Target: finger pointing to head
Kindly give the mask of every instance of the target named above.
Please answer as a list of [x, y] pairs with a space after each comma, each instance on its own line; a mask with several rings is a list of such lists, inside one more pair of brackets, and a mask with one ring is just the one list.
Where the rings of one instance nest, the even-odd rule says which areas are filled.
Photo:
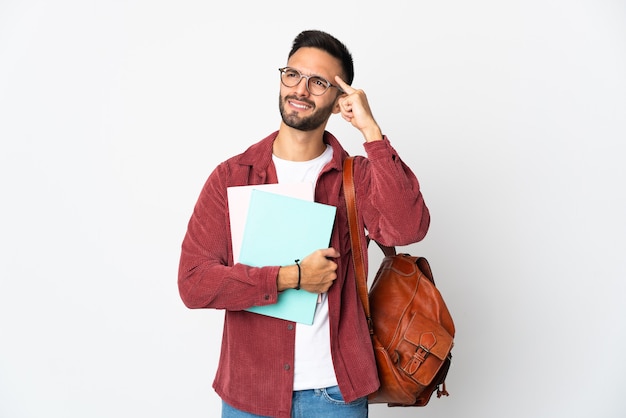
[[338, 85], [345, 93], [350, 94], [356, 90], [354, 89], [349, 85], [339, 76], [335, 76], [335, 80]]

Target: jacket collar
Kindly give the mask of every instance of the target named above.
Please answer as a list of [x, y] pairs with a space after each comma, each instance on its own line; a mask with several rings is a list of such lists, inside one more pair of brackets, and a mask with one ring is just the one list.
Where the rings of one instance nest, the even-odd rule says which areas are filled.
[[[272, 155], [273, 143], [279, 132], [275, 131], [264, 139], [251, 146], [240, 155], [239, 163], [243, 165], [250, 166], [260, 175], [267, 173], [269, 168], [272, 163]], [[333, 157], [327, 169], [333, 169], [341, 171], [343, 161], [348, 155], [339, 142], [330, 132], [325, 131], [323, 139], [324, 143], [331, 145], [333, 149]]]

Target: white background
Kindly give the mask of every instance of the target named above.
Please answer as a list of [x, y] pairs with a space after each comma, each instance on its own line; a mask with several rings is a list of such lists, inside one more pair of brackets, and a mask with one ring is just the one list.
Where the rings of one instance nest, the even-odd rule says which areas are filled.
[[[345, 42], [353, 52], [356, 68], [354, 86], [365, 89], [378, 122], [420, 179], [433, 221], [426, 240], [405, 250], [428, 257], [458, 327], [453, 362], [447, 382], [451, 397], [432, 400], [425, 409], [389, 409], [381, 404], [371, 407], [371, 417], [622, 417], [626, 415], [625, 236], [626, 4], [622, 1], [597, 0], [427, 1], [233, 1], [0, 0], [0, 416], [4, 418], [217, 417], [221, 403], [211, 387], [220, 345], [222, 312], [186, 309], [179, 298], [176, 282], [180, 244], [200, 188], [215, 165], [278, 128], [278, 67], [284, 65], [293, 38], [301, 29], [325, 29]], [[352, 153], [363, 154], [359, 133], [337, 116], [328, 125]]]

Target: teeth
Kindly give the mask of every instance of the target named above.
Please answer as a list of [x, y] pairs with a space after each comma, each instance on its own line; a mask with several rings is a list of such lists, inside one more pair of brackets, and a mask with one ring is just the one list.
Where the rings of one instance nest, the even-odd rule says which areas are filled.
[[304, 105], [296, 104], [292, 102], [291, 101], [291, 105], [295, 107], [303, 109], [307, 109], [309, 106]]

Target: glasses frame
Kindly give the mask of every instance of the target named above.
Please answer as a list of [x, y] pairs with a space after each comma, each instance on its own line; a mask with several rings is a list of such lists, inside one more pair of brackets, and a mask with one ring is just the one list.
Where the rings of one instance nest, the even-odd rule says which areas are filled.
[[[308, 75], [302, 74], [302, 72], [292, 67], [282, 67], [278, 69], [281, 75], [280, 79], [282, 84], [286, 87], [291, 88], [298, 86], [304, 77], [306, 81], [305, 85], [308, 92], [312, 95], [316, 96], [320, 96], [324, 94], [328, 91], [330, 87], [334, 87], [338, 89], [342, 94], [345, 91], [340, 87], [333, 84], [324, 78], [320, 76], [316, 75]], [[312, 78], [316, 78], [321, 80], [326, 83], [326, 89], [321, 93], [317, 94], [312, 92], [309, 86], [309, 80]], [[292, 86], [288, 86], [283, 79], [283, 75], [288, 70], [294, 71], [300, 75], [300, 77], [296, 83]]]

